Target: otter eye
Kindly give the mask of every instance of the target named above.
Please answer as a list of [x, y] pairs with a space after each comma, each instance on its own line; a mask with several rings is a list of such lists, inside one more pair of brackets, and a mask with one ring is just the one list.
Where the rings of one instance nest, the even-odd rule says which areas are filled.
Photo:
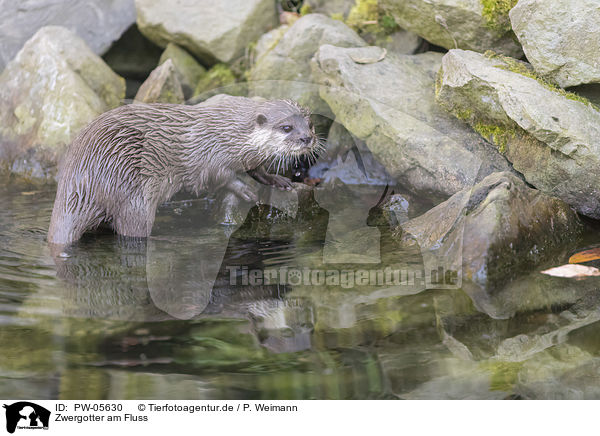
[[293, 126], [289, 125], [285, 125], [281, 127], [281, 130], [285, 132], [286, 133], [288, 133], [292, 131], [293, 130]]

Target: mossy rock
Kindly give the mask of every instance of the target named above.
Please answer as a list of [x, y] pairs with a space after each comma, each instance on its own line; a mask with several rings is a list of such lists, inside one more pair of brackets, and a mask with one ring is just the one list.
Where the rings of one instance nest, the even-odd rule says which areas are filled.
[[401, 28], [414, 32], [433, 44], [449, 49], [460, 48], [482, 52], [492, 49], [504, 54], [517, 57], [522, 56], [522, 49], [510, 27], [509, 12], [517, 0], [476, 0], [467, 2], [460, 0], [379, 0], [378, 2], [382, 10], [394, 19]]
[[23, 173], [32, 177], [51, 178], [56, 175], [56, 166], [67, 146], [81, 129], [101, 113], [119, 105], [125, 96], [125, 81], [111, 70], [102, 60], [89, 49], [83, 40], [67, 29], [56, 26], [49, 26], [41, 29], [28, 41], [13, 61], [9, 63], [0, 78], [0, 161], [12, 171]]
[[600, 194], [596, 188], [600, 183], [600, 130], [594, 127], [600, 125], [600, 109], [582, 96], [564, 90], [536, 73], [530, 65], [519, 60], [490, 52], [483, 54], [460, 50], [451, 50], [444, 58], [437, 85], [436, 98], [439, 104], [470, 125], [489, 141], [493, 142], [527, 181], [542, 191], [560, 198], [572, 206], [580, 213], [600, 219]]
[[204, 98], [208, 98], [209, 94], [214, 95], [225, 91], [219, 91], [220, 88], [227, 87], [236, 83], [236, 77], [228, 66], [224, 64], [217, 64], [205, 73], [198, 82], [194, 92], [194, 96], [204, 96]]

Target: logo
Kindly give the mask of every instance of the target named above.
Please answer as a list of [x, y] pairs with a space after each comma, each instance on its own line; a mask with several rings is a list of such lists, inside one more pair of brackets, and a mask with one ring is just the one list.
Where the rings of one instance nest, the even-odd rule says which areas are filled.
[[6, 428], [9, 433], [14, 433], [16, 429], [48, 429], [50, 416], [51, 412], [45, 408], [31, 402], [22, 401], [7, 405], [2, 405], [6, 410]]

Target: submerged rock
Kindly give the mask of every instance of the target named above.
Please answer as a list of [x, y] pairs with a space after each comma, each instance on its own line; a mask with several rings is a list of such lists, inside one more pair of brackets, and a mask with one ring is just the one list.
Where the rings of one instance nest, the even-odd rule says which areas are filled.
[[367, 45], [355, 32], [343, 23], [319, 14], [309, 14], [296, 21], [281, 37], [275, 46], [257, 59], [256, 63], [250, 72], [250, 84], [255, 94], [267, 98], [290, 98], [321, 112], [328, 113], [328, 109], [320, 100], [318, 96], [318, 90], [312, 77], [309, 61], [317, 51], [322, 44], [329, 44], [342, 47], [359, 47]]
[[444, 58], [437, 88], [437, 101], [459, 118], [468, 122], [487, 139], [494, 141], [514, 167], [525, 176], [526, 180], [540, 190], [560, 198], [572, 206], [580, 213], [596, 218], [600, 216], [600, 111], [585, 99], [564, 91], [537, 77], [528, 64], [506, 57], [489, 54], [485, 55], [469, 51], [451, 50]]
[[184, 102], [184, 96], [178, 76], [177, 71], [171, 59], [168, 59], [153, 71], [145, 82], [140, 87], [135, 97], [135, 101], [145, 103], [175, 103], [180, 104]]
[[170, 41], [188, 50], [204, 63], [209, 65], [218, 62], [230, 62], [242, 55], [247, 44], [277, 25], [277, 15], [274, 2], [270, 0], [224, 0], [217, 2], [206, 0], [191, 2], [176, 1], [172, 2], [162, 2], [155, 0], [136, 0], [137, 22], [141, 32], [152, 41], [164, 48]]
[[56, 171], [56, 165], [65, 149], [80, 129], [101, 113], [119, 105], [125, 94], [125, 81], [118, 76], [96, 55], [89, 49], [83, 40], [67, 29], [56, 26], [49, 26], [39, 30], [25, 45], [0, 76], [0, 161], [14, 172], [25, 173], [35, 177], [53, 177]]
[[596, 0], [560, 0], [549, 3], [542, 0], [522, 0], [509, 12], [512, 26], [528, 59], [539, 74], [551, 79], [563, 87], [575, 86], [580, 84], [600, 82], [600, 60], [597, 55], [600, 50], [600, 37], [597, 28], [600, 18], [600, 2]]
[[429, 53], [418, 55], [399, 55], [387, 54], [379, 47], [357, 48], [344, 48], [325, 45], [319, 49], [312, 63], [315, 78], [321, 83], [320, 95], [327, 103], [335, 115], [337, 121], [345, 126], [352, 134], [365, 142], [378, 161], [383, 164], [390, 175], [413, 192], [442, 200], [475, 183], [494, 171], [510, 171], [509, 164], [494, 148], [464, 123], [458, 122], [435, 103], [434, 92], [435, 76], [441, 62], [442, 55], [438, 53]]
[[93, 52], [97, 54], [102, 54], [135, 22], [136, 16], [134, 0], [91, 0], [83, 2], [74, 1], [37, 0], [39, 1], [6, 1], [2, 2], [0, 18], [0, 72], [22, 47], [24, 43], [42, 27], [52, 25], [58, 25], [69, 29], [82, 38]]
[[189, 53], [175, 44], [169, 43], [159, 59], [159, 64], [164, 64], [169, 58], [172, 62], [178, 79], [181, 85], [185, 98], [190, 98], [193, 94], [196, 87], [199, 81], [206, 71]]
[[407, 30], [414, 32], [430, 42], [448, 49], [460, 48], [478, 51], [493, 49], [504, 54], [519, 57], [522, 53], [521, 47], [515, 40], [514, 35], [511, 30], [508, 12], [517, 0], [473, 0], [469, 1], [457, 0], [378, 0], [381, 7], [392, 16], [398, 25]]
[[453, 267], [462, 277], [462, 287], [472, 299], [476, 307], [493, 318], [507, 318], [528, 304], [527, 288], [523, 293], [512, 293], [512, 299], [507, 299], [502, 290], [517, 278], [538, 267], [570, 247], [581, 233], [582, 227], [577, 216], [566, 203], [527, 186], [520, 178], [510, 173], [493, 173], [471, 189], [464, 189], [421, 216], [404, 223], [401, 227], [416, 238], [427, 260], [426, 252], [434, 254], [433, 261], [444, 260], [446, 270]]

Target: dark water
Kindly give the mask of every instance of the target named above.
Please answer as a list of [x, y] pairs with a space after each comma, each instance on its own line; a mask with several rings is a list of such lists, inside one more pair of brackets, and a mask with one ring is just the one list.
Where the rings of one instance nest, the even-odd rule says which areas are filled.
[[[352, 269], [367, 262], [372, 248], [348, 218], [337, 222], [334, 236], [328, 233], [336, 222], [329, 210], [346, 208], [365, 200], [368, 192], [322, 197], [310, 194], [295, 215], [265, 206], [251, 208], [243, 225], [234, 228], [221, 226], [212, 217], [214, 202], [180, 197], [159, 210], [152, 238], [147, 241], [121, 239], [107, 232], [89, 236], [64, 254], [53, 257], [45, 243], [55, 188], [3, 181], [0, 196], [0, 397], [36, 399], [244, 399], [527, 398], [600, 398], [600, 326], [595, 281], [574, 284], [577, 296], [555, 304], [551, 298], [506, 320], [493, 319], [475, 310], [469, 297], [459, 289], [422, 289], [406, 287], [396, 291], [373, 285], [251, 283], [245, 271], [287, 268], [323, 268], [329, 239], [355, 241], [346, 252], [346, 264], [327, 264], [328, 269]], [[370, 227], [381, 235], [378, 266], [399, 261], [418, 266], [422, 261], [418, 252], [398, 252], [398, 247], [386, 243], [386, 225]], [[565, 281], [545, 280], [545, 296], [564, 291]], [[539, 272], [532, 272], [531, 287], [535, 285]]]

